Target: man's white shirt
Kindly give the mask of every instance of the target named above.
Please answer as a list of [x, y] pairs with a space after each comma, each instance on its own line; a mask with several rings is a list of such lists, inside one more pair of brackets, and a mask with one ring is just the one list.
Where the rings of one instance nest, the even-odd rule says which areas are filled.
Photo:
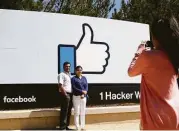
[[58, 75], [58, 83], [61, 84], [62, 84], [62, 86], [67, 93], [72, 93], [72, 88], [71, 81], [71, 77], [72, 77], [70, 73], [62, 72]]

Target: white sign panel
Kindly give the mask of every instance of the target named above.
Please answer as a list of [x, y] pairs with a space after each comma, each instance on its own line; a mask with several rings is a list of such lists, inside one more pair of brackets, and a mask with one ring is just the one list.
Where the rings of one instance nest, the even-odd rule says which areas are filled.
[[0, 84], [12, 84], [35, 83], [57, 83], [58, 67], [61, 71], [64, 60], [68, 60], [72, 63], [72, 67], [78, 65], [82, 66], [89, 83], [140, 83], [140, 77], [132, 78], [128, 77], [127, 70], [130, 63], [138, 46], [142, 40], [149, 40], [149, 26], [144, 24], [115, 20], [79, 16], [39, 12], [21, 11], [7, 10], [0, 10]]

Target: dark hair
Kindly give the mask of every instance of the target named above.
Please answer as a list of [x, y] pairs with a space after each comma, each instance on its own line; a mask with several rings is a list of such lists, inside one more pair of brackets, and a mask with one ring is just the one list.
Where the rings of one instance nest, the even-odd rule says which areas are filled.
[[76, 68], [75, 66], [75, 71], [76, 71], [81, 68], [82, 69], [83, 69], [82, 66], [77, 66]]
[[63, 64], [63, 68], [64, 67], [69, 64], [71, 63], [68, 62], [64, 62]]
[[151, 32], [154, 37], [159, 43], [164, 51], [165, 51], [169, 58], [177, 74], [178, 74], [179, 62], [179, 26], [177, 21], [173, 16], [169, 19], [165, 19], [155, 20], [152, 25], [151, 28]]

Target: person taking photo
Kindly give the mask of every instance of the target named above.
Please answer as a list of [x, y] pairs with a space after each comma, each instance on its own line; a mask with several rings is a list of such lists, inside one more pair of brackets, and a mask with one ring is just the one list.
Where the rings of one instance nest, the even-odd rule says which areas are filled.
[[137, 75], [142, 75], [142, 79], [141, 84], [140, 93], [141, 123], [141, 129], [146, 130], [179, 130], [179, 93], [177, 81], [178, 76], [179, 60], [179, 26], [177, 21], [173, 16], [169, 19], [160, 19], [154, 21], [151, 27], [152, 41], [154, 48], [153, 50], [146, 50], [145, 44], [141, 44], [138, 49], [128, 69], [128, 73], [130, 77], [139, 76]]

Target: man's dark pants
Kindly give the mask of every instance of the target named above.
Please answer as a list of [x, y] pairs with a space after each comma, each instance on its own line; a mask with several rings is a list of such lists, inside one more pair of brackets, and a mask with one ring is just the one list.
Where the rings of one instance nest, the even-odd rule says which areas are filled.
[[70, 124], [71, 111], [72, 107], [72, 94], [68, 93], [67, 92], [67, 96], [64, 96], [64, 95], [60, 93], [61, 104], [60, 119], [60, 129], [66, 129]]

